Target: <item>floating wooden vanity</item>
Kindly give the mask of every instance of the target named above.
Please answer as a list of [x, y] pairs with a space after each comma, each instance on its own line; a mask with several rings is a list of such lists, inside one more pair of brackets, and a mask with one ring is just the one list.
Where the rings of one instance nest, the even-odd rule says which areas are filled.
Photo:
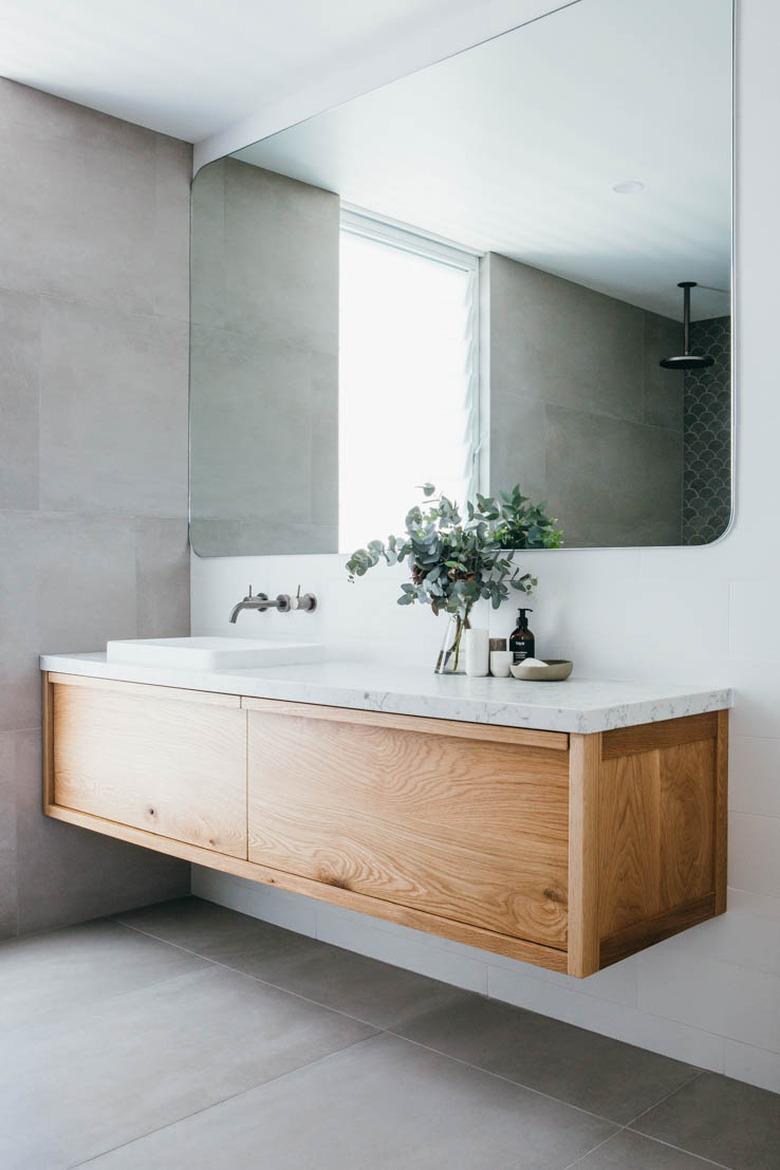
[[51, 817], [226, 872], [311, 896], [581, 978], [726, 909], [727, 709], [588, 733], [539, 730], [187, 689], [50, 671], [44, 673], [44, 811]]

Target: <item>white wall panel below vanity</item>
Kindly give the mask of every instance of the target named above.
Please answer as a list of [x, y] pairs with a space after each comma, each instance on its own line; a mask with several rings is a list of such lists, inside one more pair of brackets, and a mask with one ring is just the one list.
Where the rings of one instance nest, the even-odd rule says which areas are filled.
[[[201, 869], [194, 872], [193, 889], [201, 896], [317, 937], [780, 1092], [780, 864], [780, 668], [777, 639], [778, 540], [777, 436], [780, 419], [774, 320], [780, 237], [775, 205], [780, 161], [766, 146], [764, 126], [780, 119], [780, 76], [775, 68], [780, 12], [769, 0], [749, 0], [740, 6], [737, 63], [737, 225], [736, 372], [738, 405], [737, 518], [727, 537], [711, 547], [523, 554], [522, 564], [541, 578], [532, 615], [538, 654], [573, 658], [576, 677], [670, 681], [697, 688], [734, 687], [736, 699], [732, 718], [730, 912], [581, 982], [386, 923], [365, 920], [349, 912]], [[192, 558], [192, 626], [194, 634], [294, 635], [324, 640], [341, 656], [398, 660], [430, 672], [442, 630], [430, 613], [394, 606], [399, 577], [390, 571], [349, 586], [341, 557]], [[228, 626], [228, 613], [250, 582], [270, 594], [301, 586], [316, 593], [321, 604], [315, 615], [242, 614], [237, 628]], [[513, 616], [508, 608], [494, 623], [495, 634], [509, 631]]]

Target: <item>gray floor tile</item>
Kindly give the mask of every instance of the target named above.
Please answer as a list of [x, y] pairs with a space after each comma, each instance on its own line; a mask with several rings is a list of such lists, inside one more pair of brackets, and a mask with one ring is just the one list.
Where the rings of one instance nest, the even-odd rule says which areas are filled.
[[777, 1170], [780, 1165], [780, 1095], [775, 1094], [713, 1073], [707, 1073], [672, 1096], [634, 1124], [632, 1128], [737, 1170]]
[[576, 1170], [714, 1170], [713, 1163], [626, 1130], [615, 1135], [597, 1149], [576, 1163]]
[[0, 947], [0, 1031], [40, 1020], [42, 1013], [52, 1011], [58, 1014], [80, 1005], [93, 1005], [102, 999], [211, 967], [206, 961], [108, 921], [97, 921], [44, 934], [6, 941]]
[[246, 952], [266, 948], [282, 953], [288, 948], [290, 954], [317, 944], [311, 939], [192, 896], [154, 904], [117, 915], [116, 920], [168, 942], [222, 962]]
[[94, 1161], [96, 1170], [285, 1170], [456, 1170], [559, 1170], [608, 1136], [609, 1124], [390, 1036], [377, 1038], [220, 1105]]
[[459, 1002], [418, 1017], [413, 1023], [396, 1030], [417, 1042], [623, 1124], [627, 1122], [690, 1079], [697, 1071], [689, 1066], [609, 1038], [496, 1001], [462, 991]]
[[394, 1029], [409, 1024], [420, 1014], [458, 1003], [463, 998], [457, 989], [435, 980], [192, 898], [166, 903], [121, 916], [123, 922], [300, 995], [380, 1027]]
[[0, 1064], [0, 1166], [7, 1170], [61, 1170], [347, 1046], [372, 1034], [368, 1027], [233, 972], [211, 966], [206, 970], [172, 979], [68, 1013], [61, 1021], [51, 1019], [7, 1032], [3, 1040], [3, 1060]]

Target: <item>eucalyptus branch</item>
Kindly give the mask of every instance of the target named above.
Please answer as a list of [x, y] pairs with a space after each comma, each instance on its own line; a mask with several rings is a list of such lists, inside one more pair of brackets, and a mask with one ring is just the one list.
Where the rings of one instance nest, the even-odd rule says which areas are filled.
[[346, 565], [352, 583], [382, 561], [390, 565], [409, 562], [411, 581], [401, 585], [400, 605], [428, 604], [436, 615], [442, 611], [457, 615], [466, 623], [472, 607], [479, 600], [489, 600], [495, 610], [508, 598], [510, 589], [529, 594], [538, 582], [531, 574], [521, 572], [513, 563], [512, 550], [524, 548], [556, 548], [562, 545], [562, 532], [545, 513], [543, 504], [534, 504], [515, 487], [496, 498], [478, 495], [475, 502], [467, 501], [465, 519], [455, 503], [442, 494], [436, 497], [434, 484], [421, 485], [424, 501], [410, 509], [405, 518], [404, 536], [389, 535], [386, 541], [374, 540], [352, 554]]

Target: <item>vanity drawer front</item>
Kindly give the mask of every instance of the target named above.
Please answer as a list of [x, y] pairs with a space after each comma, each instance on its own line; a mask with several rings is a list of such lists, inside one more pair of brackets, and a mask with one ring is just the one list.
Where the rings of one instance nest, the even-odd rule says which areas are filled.
[[73, 683], [51, 681], [50, 717], [53, 731], [52, 790], [53, 803], [232, 856], [247, 857], [244, 717], [238, 697], [170, 691], [166, 688], [137, 686], [80, 678]]
[[[248, 748], [249, 859], [254, 862], [377, 899], [562, 949], [566, 946], [567, 912], [568, 770], [567, 737], [543, 732], [522, 733], [460, 724], [448, 735], [449, 724], [427, 719], [405, 717], [313, 707], [316, 717], [294, 714], [295, 704], [244, 701], [249, 709]], [[530, 744], [554, 744], [551, 748], [504, 741], [523, 738]]]

